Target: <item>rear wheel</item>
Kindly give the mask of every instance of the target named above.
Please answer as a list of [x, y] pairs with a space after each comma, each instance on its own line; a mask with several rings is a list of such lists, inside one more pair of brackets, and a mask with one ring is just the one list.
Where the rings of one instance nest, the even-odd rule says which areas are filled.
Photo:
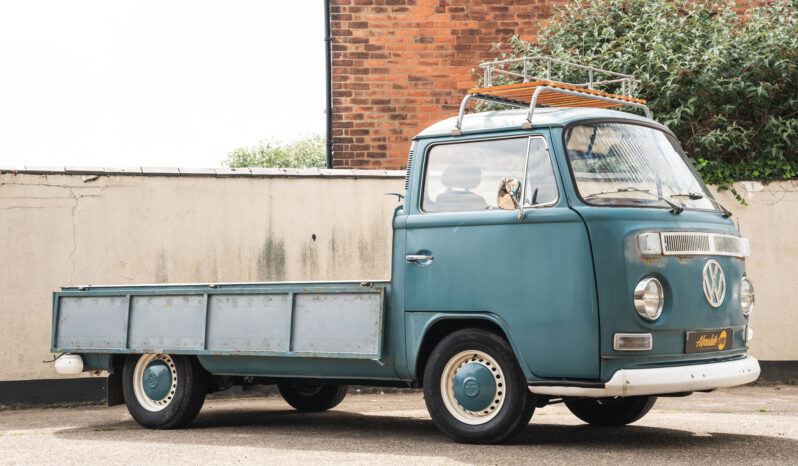
[[195, 358], [187, 356], [174, 356], [166, 354], [145, 354], [141, 355], [128, 355], [123, 370], [123, 391], [125, 402], [132, 417], [143, 427], [163, 429], [182, 427], [190, 423], [200, 411], [205, 399], [207, 388], [207, 375]]
[[287, 403], [299, 411], [310, 412], [317, 412], [331, 409], [339, 404], [345, 398], [349, 385], [294, 384], [278, 384], [278, 390]]
[[479, 329], [464, 329], [452, 333], [443, 339], [433, 351], [427, 363], [424, 375], [424, 392], [426, 405], [434, 422], [443, 433], [458, 442], [487, 444], [500, 442], [515, 435], [527, 425], [534, 411], [535, 399], [526, 386], [525, 379], [512, 350], [505, 339], [491, 332]]
[[636, 397], [583, 399], [564, 402], [570, 411], [580, 419], [592, 425], [607, 426], [621, 426], [640, 420], [656, 403], [657, 396], [634, 396]]

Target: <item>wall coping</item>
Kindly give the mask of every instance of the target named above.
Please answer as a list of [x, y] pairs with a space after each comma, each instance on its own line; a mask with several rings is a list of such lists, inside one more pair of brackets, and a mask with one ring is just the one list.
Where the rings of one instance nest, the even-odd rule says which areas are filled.
[[0, 167], [0, 174], [70, 175], [103, 175], [126, 176], [172, 176], [195, 177], [268, 177], [333, 178], [405, 178], [405, 171], [401, 170], [331, 169], [320, 169], [316, 168], [304, 169], [280, 168], [190, 168], [168, 167], [140, 167], [122, 168], [100, 167], [60, 166], [26, 166], [21, 169]]

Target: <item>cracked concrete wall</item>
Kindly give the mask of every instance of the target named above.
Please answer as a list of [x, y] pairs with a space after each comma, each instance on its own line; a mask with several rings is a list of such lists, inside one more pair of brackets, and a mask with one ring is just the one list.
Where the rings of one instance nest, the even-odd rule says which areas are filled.
[[[403, 191], [401, 175], [390, 178], [276, 177], [152, 176], [86, 175], [0, 173], [0, 241], [2, 260], [0, 276], [0, 380], [20, 380], [58, 377], [51, 366], [40, 362], [50, 357], [51, 293], [63, 285], [294, 280], [379, 279], [389, 278], [391, 231], [390, 220], [397, 201], [383, 193]], [[764, 360], [798, 360], [798, 311], [798, 243], [794, 235], [798, 228], [798, 182], [780, 182], [764, 186], [758, 183], [739, 183], [736, 188], [750, 204], [742, 207], [727, 191], [717, 197], [732, 210], [743, 234], [751, 240], [752, 256], [747, 259], [747, 270], [756, 287], [757, 303], [751, 322], [755, 332], [751, 353]]]
[[84, 176], [59, 174], [0, 174], [0, 239], [2, 262], [0, 273], [0, 380], [21, 380], [59, 377], [51, 365], [41, 363], [50, 357], [52, 292], [65, 285], [185, 282], [230, 282], [306, 280], [389, 279], [392, 215], [398, 201], [383, 194], [403, 190], [402, 176], [390, 178], [350, 177], [264, 177], [100, 176], [84, 182]]

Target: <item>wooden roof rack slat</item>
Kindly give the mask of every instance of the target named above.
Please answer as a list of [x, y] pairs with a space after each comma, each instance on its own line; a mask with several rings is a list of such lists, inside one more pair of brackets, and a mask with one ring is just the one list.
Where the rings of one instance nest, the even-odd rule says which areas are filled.
[[[532, 117], [536, 106], [610, 108], [623, 106], [641, 108], [649, 119], [651, 115], [645, 100], [632, 97], [635, 80], [633, 76], [546, 57], [525, 57], [525, 58], [487, 62], [479, 65], [484, 71], [484, 81], [486, 87], [470, 90], [462, 101], [455, 127], [452, 131], [453, 137], [461, 134], [462, 122], [467, 103], [473, 99], [530, 109], [526, 119], [522, 124], [522, 128], [532, 128]], [[568, 83], [551, 79], [552, 64], [584, 70], [588, 71], [588, 82]], [[512, 79], [522, 79], [522, 82], [493, 86], [492, 83], [494, 74], [508, 76]], [[620, 86], [620, 94], [611, 93], [595, 90], [596, 85], [604, 86], [614, 84]], [[546, 77], [542, 78], [531, 74], [530, 70], [542, 64], [546, 66]], [[518, 67], [521, 62], [523, 73], [502, 68], [508, 64]], [[611, 78], [598, 81], [594, 80], [595, 74], [607, 76]]]

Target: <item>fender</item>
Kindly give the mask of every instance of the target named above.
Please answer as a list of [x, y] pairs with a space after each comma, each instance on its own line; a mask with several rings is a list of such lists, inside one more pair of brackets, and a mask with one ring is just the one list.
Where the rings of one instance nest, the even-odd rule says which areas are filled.
[[422, 349], [422, 345], [431, 328], [442, 321], [455, 321], [482, 320], [496, 325], [506, 336], [524, 374], [527, 380], [534, 380], [538, 379], [530, 369], [517, 348], [514, 337], [506, 322], [497, 315], [489, 312], [462, 312], [452, 313], [446, 312], [406, 311], [407, 365], [408, 375], [415, 380], [421, 379], [415, 372], [418, 359]]

